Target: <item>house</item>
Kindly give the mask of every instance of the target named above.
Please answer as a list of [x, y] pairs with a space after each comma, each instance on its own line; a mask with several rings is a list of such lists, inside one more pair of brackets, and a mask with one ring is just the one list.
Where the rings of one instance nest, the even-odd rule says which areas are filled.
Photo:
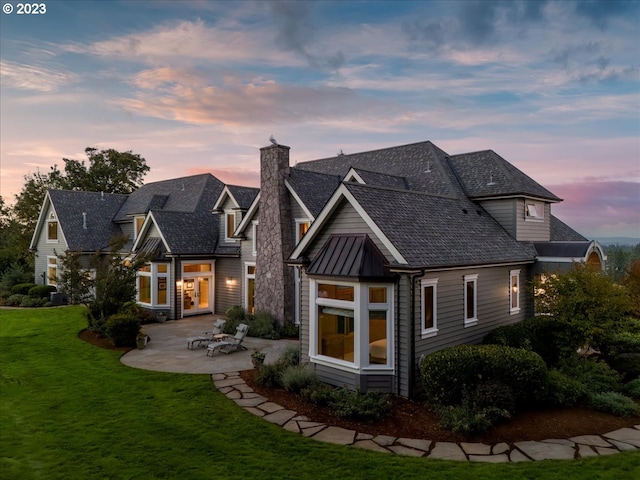
[[418, 383], [419, 358], [448, 346], [479, 342], [487, 332], [499, 326], [520, 321], [534, 314], [529, 282], [537, 275], [569, 268], [573, 262], [582, 262], [603, 270], [606, 257], [600, 245], [583, 237], [551, 214], [552, 205], [562, 200], [492, 151], [450, 155], [429, 141], [407, 145], [298, 163], [291, 167], [288, 146], [274, 144], [260, 150], [261, 189], [224, 184], [208, 174], [147, 184], [126, 197], [96, 193], [49, 191], [31, 244], [36, 253], [36, 274], [50, 282], [55, 281], [55, 247], [88, 252], [105, 249], [114, 231], [131, 238], [124, 255], [150, 254], [151, 262], [138, 273], [138, 303], [156, 313], [165, 312], [172, 319], [205, 312], [223, 313], [232, 305], [243, 305], [249, 312], [268, 311], [280, 321], [299, 324], [302, 360], [309, 362], [324, 382], [412, 396]]

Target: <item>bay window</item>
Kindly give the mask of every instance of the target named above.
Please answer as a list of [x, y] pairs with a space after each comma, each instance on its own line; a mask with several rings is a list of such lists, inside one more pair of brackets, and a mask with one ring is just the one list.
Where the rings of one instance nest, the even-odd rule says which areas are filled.
[[392, 315], [393, 285], [339, 282], [310, 279], [310, 285], [312, 302], [310, 314], [311, 320], [311, 334], [310, 353], [312, 360], [317, 363], [329, 364], [349, 370], [371, 370], [392, 368]]
[[145, 265], [138, 269], [137, 276], [137, 301], [139, 303], [154, 307], [169, 307], [170, 293], [168, 287], [169, 283], [170, 265], [165, 263], [151, 263]]

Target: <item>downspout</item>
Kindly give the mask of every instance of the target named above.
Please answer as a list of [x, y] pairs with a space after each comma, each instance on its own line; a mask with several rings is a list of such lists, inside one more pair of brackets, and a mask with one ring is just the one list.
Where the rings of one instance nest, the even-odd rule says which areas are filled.
[[415, 349], [415, 342], [416, 338], [415, 331], [415, 316], [416, 310], [415, 303], [415, 280], [420, 277], [424, 276], [426, 270], [421, 270], [420, 272], [409, 276], [410, 284], [410, 317], [409, 321], [410, 331], [410, 344], [409, 367], [409, 398], [414, 398], [415, 394]]

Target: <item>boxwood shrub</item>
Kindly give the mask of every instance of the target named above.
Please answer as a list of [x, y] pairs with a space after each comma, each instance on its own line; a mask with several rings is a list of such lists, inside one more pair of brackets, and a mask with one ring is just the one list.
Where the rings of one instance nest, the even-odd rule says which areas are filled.
[[547, 401], [550, 405], [557, 406], [571, 406], [576, 404], [586, 396], [587, 392], [586, 386], [578, 379], [571, 377], [556, 369], [551, 369], [548, 374], [548, 397]]
[[11, 287], [11, 293], [13, 294], [28, 295], [30, 289], [37, 286], [36, 284], [32, 283], [20, 283], [22, 284], [17, 284]]
[[546, 396], [547, 368], [541, 357], [536, 353], [516, 348], [494, 345], [461, 345], [439, 351], [426, 357], [420, 365], [421, 378], [426, 398], [430, 404], [444, 406], [461, 404], [465, 390], [476, 390], [480, 384], [489, 382], [507, 385], [512, 389], [516, 408], [531, 404]]
[[129, 313], [111, 315], [107, 321], [105, 331], [106, 335], [116, 347], [130, 346], [135, 348], [136, 344], [136, 338], [140, 330], [140, 320], [135, 316]]
[[57, 291], [56, 287], [52, 285], [41, 285], [32, 287], [28, 291], [28, 296], [38, 298], [43, 298], [49, 300], [50, 298], [50, 294]]

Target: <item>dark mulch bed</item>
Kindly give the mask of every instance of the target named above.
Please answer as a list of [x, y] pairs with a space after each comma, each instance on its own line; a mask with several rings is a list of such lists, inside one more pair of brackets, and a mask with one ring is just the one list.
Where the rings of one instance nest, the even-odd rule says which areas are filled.
[[[553, 409], [525, 412], [517, 415], [509, 421], [497, 426], [487, 434], [474, 437], [467, 437], [439, 428], [437, 417], [419, 402], [397, 397], [392, 398], [392, 414], [374, 425], [348, 420], [334, 415], [328, 408], [320, 407], [310, 404], [295, 395], [280, 389], [264, 388], [253, 381], [254, 370], [241, 372], [241, 376], [250, 387], [259, 394], [284, 407], [306, 416], [313, 421], [328, 424], [375, 435], [387, 435], [396, 437], [419, 438], [440, 441], [462, 442], [467, 441], [482, 442], [492, 444], [503, 442], [513, 443], [518, 441], [560, 438], [568, 438], [580, 435], [601, 434], [624, 427], [631, 427], [640, 423], [640, 416], [623, 418], [581, 407]], [[103, 348], [127, 352], [133, 347], [114, 347], [110, 341], [88, 330], [82, 330], [79, 335], [82, 340]]]

